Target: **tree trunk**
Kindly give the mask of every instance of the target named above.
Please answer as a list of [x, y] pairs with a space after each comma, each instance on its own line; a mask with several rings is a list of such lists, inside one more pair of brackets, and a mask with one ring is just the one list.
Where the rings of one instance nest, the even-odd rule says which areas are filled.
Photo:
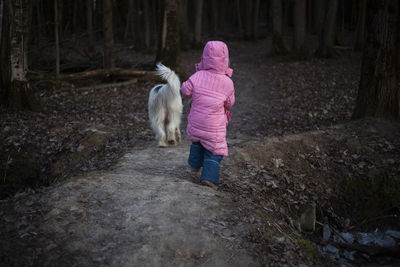
[[334, 43], [335, 39], [336, 25], [336, 20], [338, 8], [338, 0], [329, 0], [328, 8], [324, 24], [323, 30], [320, 36], [320, 42], [318, 50], [316, 51], [316, 55], [322, 57], [326, 58], [335, 56], [336, 54], [333, 48]]
[[289, 0], [282, 0], [283, 9], [282, 24], [283, 28], [283, 32], [289, 32], [289, 18], [291, 3], [293, 1]]
[[0, 105], [6, 105], [8, 102], [8, 91], [10, 80], [10, 72], [9, 51], [9, 18], [8, 13], [9, 9], [7, 0], [0, 0]]
[[272, 18], [273, 28], [273, 34], [275, 34], [275, 33], [281, 36], [282, 34], [283, 27], [282, 20], [282, 0], [272, 0], [271, 3]]
[[[34, 21], [33, 20], [33, 10], [34, 6], [32, 2], [33, 1], [29, 1], [26, 8], [27, 8], [27, 15], [26, 13], [27, 19], [27, 27], [24, 29], [30, 34], [27, 34], [27, 38], [26, 43], [27, 41], [27, 47], [29, 47], [32, 43], [33, 45], [33, 35], [35, 34], [32, 34]], [[30, 60], [29, 57], [29, 53], [27, 53], [27, 58], [28, 56], [27, 62], [31, 61]]]
[[209, 7], [211, 8], [210, 17], [211, 17], [210, 30], [211, 36], [216, 36], [218, 32], [219, 25], [218, 24], [218, 16], [219, 12], [218, 7], [218, 1], [209, 1]]
[[243, 39], [245, 36], [243, 24], [241, 8], [241, 1], [239, 0], [235, 0], [235, 4], [237, 16], [239, 32], [241, 38]]
[[272, 0], [271, 4], [272, 14], [273, 30], [272, 49], [272, 53], [278, 55], [286, 54], [287, 53], [282, 36], [283, 27], [282, 20], [283, 13], [282, 10], [282, 0]]
[[27, 26], [28, 21], [27, 18], [27, 0], [16, 0], [9, 4], [10, 12], [10, 37], [11, 35], [10, 44], [11, 78], [12, 82], [17, 80], [20, 81], [26, 81], [27, 60], [26, 62], [27, 51], [26, 46], [27, 34], [24, 30]]
[[[155, 50], [155, 52], [157, 52], [158, 44], [158, 38], [160, 30], [160, 21], [161, 17], [160, 12], [159, 2], [158, 0], [155, 0], [151, 1], [151, 9], [153, 12], [152, 11], [151, 24], [151, 31], [152, 35], [151, 36], [152, 48], [156, 49]], [[154, 43], [154, 47], [153, 45]]]
[[[60, 37], [64, 35], [66, 31], [69, 26], [69, 23], [65, 23], [65, 28], [63, 28], [63, 24], [64, 8], [64, 3], [63, 1], [59, 1], [58, 4], [58, 13], [59, 31], [59, 35]], [[54, 13], [54, 10], [53, 11]]]
[[258, 31], [257, 32], [258, 28], [259, 11], [260, 7], [260, 0], [255, 0], [255, 2], [253, 8], [252, 25], [251, 34], [254, 39], [257, 39]]
[[325, 19], [326, 11], [326, 0], [314, 0], [314, 6], [313, 10], [314, 14], [314, 20], [313, 25], [314, 33], [320, 36], [322, 31]]
[[200, 44], [201, 42], [202, 27], [203, 5], [204, 0], [196, 0], [195, 3], [195, 20], [194, 39], [194, 45], [196, 46]]
[[104, 8], [104, 3], [103, 5], [104, 0], [93, 0], [94, 7], [93, 10], [94, 10], [93, 17], [93, 21], [95, 33], [95, 37], [98, 39], [103, 39], [104, 37], [103, 31], [99, 32], [101, 33], [97, 33], [95, 32], [100, 31], [100, 29], [104, 29], [103, 23], [104, 21], [104, 16], [103, 12]]
[[135, 3], [133, 2], [136, 0], [128, 0], [128, 6], [126, 23], [125, 27], [124, 40], [127, 40], [129, 37], [130, 33], [132, 33], [135, 31], [130, 29], [134, 27], [134, 16], [136, 16], [134, 8]]
[[[400, 46], [398, 45], [397, 48], [397, 71], [400, 71]], [[400, 19], [398, 19], [397, 28], [397, 44], [398, 44], [400, 44]], [[400, 77], [398, 76], [398, 79], [400, 79]], [[399, 10], [400, 8], [400, 7], [399, 5]], [[400, 3], [398, 4], [400, 5]], [[400, 74], [398, 74], [399, 76]]]
[[56, 60], [56, 77], [58, 77], [60, 73], [60, 55], [59, 28], [59, 16], [58, 18], [59, 11], [58, 0], [54, 0], [54, 18], [55, 22], [54, 24], [55, 42]]
[[[243, 19], [244, 23], [244, 38], [249, 40], [250, 39], [255, 39], [256, 37], [257, 26], [259, 13], [259, 0], [253, 0], [249, 1], [239, 1], [238, 5], [242, 8], [243, 8], [245, 12], [244, 12], [240, 15], [244, 15], [242, 19]], [[238, 15], [241, 13], [239, 11]]]
[[139, 51], [143, 49], [144, 43], [144, 34], [142, 24], [142, 15], [143, 17], [141, 10], [141, 2], [140, 0], [136, 0], [134, 3], [133, 29], [134, 29], [134, 43], [136, 51]]
[[398, 49], [396, 43], [399, 32], [399, 1], [395, 0], [391, 1], [381, 0], [369, 0], [367, 4], [366, 31], [367, 35], [362, 59], [361, 74], [355, 110], [353, 114], [353, 118], [359, 118], [367, 116], [380, 116], [397, 119], [400, 119], [400, 95], [398, 83], [398, 66], [397, 57]]
[[359, 7], [359, 1], [353, 1], [351, 7], [351, 13], [349, 29], [350, 31], [354, 31], [356, 29], [357, 25], [358, 15], [358, 11], [357, 11]]
[[[254, 0], [249, 0], [251, 1], [245, 1], [244, 6], [245, 13], [244, 14], [244, 20], [245, 24], [244, 31], [245, 39], [252, 39], [251, 33], [252, 27], [252, 20], [253, 22], [252, 14], [253, 16], [252, 12], [254, 3]], [[242, 4], [243, 6], [243, 3]]]
[[179, 13], [179, 8], [180, 0], [163, 0], [163, 20], [158, 53], [156, 60], [157, 62], [161, 61], [165, 65], [179, 72], [183, 73], [180, 67], [180, 36]]
[[358, 15], [356, 33], [356, 38], [354, 48], [357, 51], [362, 51], [364, 45], [365, 37], [365, 23], [366, 15], [367, 9], [366, 11], [367, 0], [361, 0], [360, 2], [359, 0]]
[[306, 45], [305, 47], [306, 37], [306, 0], [296, 0], [295, 2], [294, 13], [294, 47], [295, 53], [299, 55], [300, 56], [306, 55], [307, 54]]
[[2, 1], [0, 1], [0, 43], [1, 45], [2, 37], [2, 31], [3, 25], [4, 9], [4, 2]]
[[104, 34], [104, 56], [103, 60], [104, 60], [103, 64], [105, 69], [112, 69], [115, 67], [114, 48], [113, 24], [112, 7], [112, 0], [103, 0], [103, 16], [104, 24], [103, 22]]
[[37, 0], [36, 3], [36, 7], [37, 25], [37, 30], [36, 43], [38, 48], [40, 48], [41, 44], [41, 40], [44, 34], [43, 33], [44, 29], [43, 28], [43, 15], [42, 2], [41, 0]]
[[77, 33], [78, 29], [77, 24], [78, 26], [77, 20], [78, 22], [78, 6], [79, 8], [78, 4], [78, 0], [74, 0], [73, 12], [72, 17], [72, 29], [74, 33]]
[[10, 58], [11, 82], [8, 91], [8, 103], [9, 107], [18, 109], [27, 108], [38, 112], [41, 108], [35, 97], [34, 93], [29, 84], [26, 78], [27, 66], [28, 66], [27, 59], [27, 49], [28, 31], [25, 30], [28, 28], [29, 16], [28, 8], [29, 2], [28, 0], [14, 0], [9, 4], [10, 40]]
[[125, 39], [124, 38], [124, 27], [126, 23], [126, 13], [125, 2], [127, 1], [122, 1], [112, 0], [112, 14], [113, 22], [112, 20], [113, 26], [113, 33], [114, 39], [121, 40]]
[[89, 52], [94, 52], [95, 38], [94, 32], [93, 29], [93, 0], [86, 0], [86, 11], [87, 19], [86, 17], [87, 27], [87, 31], [89, 43], [89, 47], [88, 48]]
[[312, 33], [313, 32], [312, 15], [313, 15], [312, 4], [313, 0], [307, 0], [306, 7], [307, 5], [307, 13], [306, 29], [308, 33]]
[[[226, 29], [227, 23], [227, 19], [228, 8], [225, 8], [230, 4], [225, 1], [227, 0], [220, 0], [222, 1], [218, 1], [219, 6], [218, 4], [219, 13], [218, 20], [219, 28], [223, 30], [223, 34], [227, 32], [227, 27]], [[229, 18], [229, 24], [231, 20]]]
[[146, 48], [150, 48], [151, 40], [151, 22], [152, 14], [149, 5], [148, 0], [143, 0], [144, 19], [144, 34], [145, 38], [144, 43]]
[[181, 25], [180, 29], [181, 39], [181, 43], [182, 49], [186, 50], [189, 49], [190, 45], [190, 41], [191, 39], [189, 35], [189, 29], [188, 24], [189, 26], [188, 17], [188, 0], [180, 0], [181, 2], [179, 13], [180, 25]]

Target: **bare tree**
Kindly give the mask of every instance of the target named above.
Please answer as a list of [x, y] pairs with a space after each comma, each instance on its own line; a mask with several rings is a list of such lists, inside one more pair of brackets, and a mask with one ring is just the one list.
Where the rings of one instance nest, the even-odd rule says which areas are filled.
[[355, 109], [353, 114], [353, 118], [358, 118], [368, 116], [379, 116], [400, 119], [400, 90], [398, 84], [398, 63], [397, 56], [398, 50], [397, 43], [399, 32], [399, 2], [396, 0], [368, 0], [367, 5], [366, 30], [367, 35], [362, 59], [361, 74], [357, 100]]
[[295, 0], [294, 13], [294, 49], [295, 53], [301, 56], [301, 55], [305, 55], [307, 52], [305, 44], [306, 40], [306, 36], [307, 32], [306, 31], [306, 0]]
[[180, 41], [179, 9], [180, 0], [163, 0], [162, 15], [162, 28], [160, 34], [159, 43], [159, 47], [156, 59], [156, 61], [161, 61], [167, 66], [180, 72]]
[[244, 20], [243, 18], [244, 24], [244, 35], [245, 39], [252, 39], [251, 33], [252, 27], [252, 20], [253, 22], [252, 14], [254, 2], [254, 0], [249, 0], [251, 1], [244, 1], [246, 2], [241, 4], [243, 5], [244, 3], [244, 11], [245, 9], [244, 16]]
[[125, 40], [128, 39], [129, 35], [135, 31], [131, 28], [134, 28], [134, 16], [136, 15], [135, 12], [135, 0], [128, 0], [128, 6], [126, 22], [125, 29], [124, 38]]
[[0, 104], [5, 106], [8, 102], [7, 99], [8, 97], [9, 77], [10, 67], [8, 50], [9, 52], [9, 27], [8, 4], [8, 0], [0, 0]]
[[41, 40], [44, 35], [45, 29], [44, 24], [43, 5], [42, 1], [40, 0], [38, 0], [34, 2], [36, 9], [37, 25], [37, 29], [36, 34], [37, 34], [36, 38], [37, 46], [40, 47], [41, 45]]
[[365, 37], [365, 28], [366, 12], [367, 12], [366, 8], [367, 4], [367, 0], [360, 0], [362, 1], [357, 1], [359, 2], [358, 13], [357, 25], [356, 34], [356, 39], [354, 47], [356, 51], [361, 51], [364, 45]]
[[249, 39], [255, 39], [257, 34], [257, 30], [259, 13], [259, 9], [260, 1], [258, 0], [242, 1], [238, 0], [236, 3], [238, 20], [239, 31], [242, 38]]
[[133, 19], [134, 39], [134, 44], [137, 51], [139, 51], [143, 49], [144, 43], [144, 38], [143, 23], [142, 19], [143, 15], [143, 12], [141, 4], [142, 4], [140, 0], [135, 0], [134, 3], [134, 14]]
[[320, 35], [323, 28], [324, 23], [325, 19], [326, 11], [326, 0], [314, 0], [313, 3], [313, 9], [314, 17], [313, 15], [314, 20], [313, 25], [313, 29], [314, 33]]
[[293, 1], [289, 0], [282, 0], [282, 7], [283, 11], [282, 18], [282, 22], [283, 32], [289, 32], [289, 19], [290, 3]]
[[[60, 24], [59, 31], [59, 36], [63, 36], [64, 32], [64, 30], [66, 30], [69, 25], [65, 25], [67, 26], [63, 28], [63, 23], [62, 23], [64, 20], [64, 6], [68, 4], [69, 3], [64, 3], [64, 1], [59, 1], [58, 4], [58, 20]], [[52, 26], [53, 26], [53, 23], [49, 24]], [[54, 9], [50, 11], [53, 11], [54, 13]]]
[[1, 45], [2, 38], [2, 34], [3, 34], [2, 30], [3, 26], [4, 10], [4, 2], [2, 1], [0, 1], [0, 43]]
[[209, 1], [209, 7], [211, 12], [210, 17], [210, 30], [211, 36], [216, 36], [218, 32], [219, 25], [218, 24], [219, 21], [218, 16], [219, 14], [218, 1]]
[[251, 36], [256, 39], [258, 34], [258, 23], [260, 8], [260, 0], [255, 0], [253, 7], [252, 22], [251, 32]]
[[244, 38], [245, 35], [244, 30], [242, 15], [241, 5], [241, 1], [239, 0], [235, 0], [235, 7], [237, 15], [237, 20], [238, 24], [239, 32], [241, 38]]
[[143, 4], [144, 20], [144, 43], [146, 48], [149, 48], [151, 44], [151, 25], [152, 13], [149, 6], [149, 1], [147, 0], [143, 0]]
[[[220, 29], [226, 29], [227, 25], [227, 15], [229, 11], [229, 9], [233, 9], [230, 6], [231, 0], [222, 0], [218, 1], [218, 11], [219, 13], [218, 18], [219, 22], [218, 22]], [[229, 5], [229, 8], [226, 7], [228, 7]]]
[[95, 37], [93, 27], [93, 0], [86, 0], [86, 12], [87, 32], [89, 41], [89, 45], [88, 50], [91, 52], [95, 51], [94, 50]]
[[56, 59], [56, 76], [57, 78], [60, 74], [60, 51], [59, 32], [59, 8], [58, 1], [60, 0], [54, 0], [54, 21], [55, 19], [54, 26], [55, 41]]
[[190, 40], [192, 39], [190, 36], [189, 26], [188, 15], [188, 0], [180, 0], [181, 2], [179, 11], [180, 21], [180, 25], [181, 25], [180, 29], [181, 39], [181, 43], [182, 49], [186, 50], [189, 48], [190, 44]]
[[74, 0], [73, 6], [72, 21], [72, 28], [73, 32], [77, 32], [78, 28], [78, 24], [79, 8], [79, 4], [78, 0]]
[[272, 53], [275, 54], [285, 54], [287, 51], [285, 47], [284, 42], [282, 36], [283, 27], [282, 20], [283, 13], [282, 6], [282, 0], [272, 0], [271, 4], [272, 12], [273, 31], [272, 48]]
[[112, 69], [115, 68], [114, 45], [113, 27], [113, 23], [112, 0], [103, 0], [103, 10], [104, 10], [103, 14], [104, 40], [104, 59], [103, 57], [104, 63], [104, 68], [108, 69]]
[[[36, 111], [40, 110], [41, 108], [35, 97], [34, 93], [27, 80], [26, 75], [28, 66], [27, 57], [27, 43], [29, 31], [25, 31], [28, 29], [29, 15], [28, 8], [29, 4], [29, 0], [15, 0], [8, 3], [9, 29], [9, 62], [8, 60], [8, 56], [5, 56], [10, 65], [10, 81], [8, 88], [5, 89], [8, 91], [8, 103], [9, 107], [18, 109], [23, 108], [27, 108]], [[8, 79], [9, 77], [2, 77]]]
[[320, 42], [318, 50], [317, 49], [316, 54], [317, 56], [326, 57], [331, 57], [335, 55], [335, 52], [333, 48], [334, 43], [335, 39], [336, 27], [336, 20], [338, 8], [338, 0], [329, 0], [327, 12], [324, 24], [323, 30], [320, 35]]
[[194, 39], [194, 44], [196, 45], [200, 44], [201, 40], [202, 29], [202, 25], [203, 7], [203, 0], [196, 0], [195, 3], [195, 20]]

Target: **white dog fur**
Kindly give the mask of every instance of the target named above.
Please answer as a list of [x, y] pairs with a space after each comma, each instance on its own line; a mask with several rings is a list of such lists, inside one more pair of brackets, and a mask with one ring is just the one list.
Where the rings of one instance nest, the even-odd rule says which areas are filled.
[[159, 147], [166, 147], [169, 143], [174, 145], [181, 141], [181, 136], [180, 127], [182, 111], [183, 107], [182, 100], [180, 93], [180, 88], [181, 84], [178, 76], [172, 70], [160, 63], [157, 63], [156, 74], [158, 75], [168, 83], [166, 84], [158, 84], [151, 89], [149, 96], [148, 105], [149, 119], [153, 130], [156, 135]]

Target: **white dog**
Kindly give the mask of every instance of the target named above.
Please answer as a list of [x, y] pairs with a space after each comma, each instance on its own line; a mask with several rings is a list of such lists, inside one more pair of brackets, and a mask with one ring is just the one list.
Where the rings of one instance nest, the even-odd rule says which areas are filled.
[[180, 127], [183, 104], [182, 103], [182, 99], [180, 93], [180, 81], [178, 76], [172, 70], [160, 63], [157, 64], [156, 72], [161, 78], [167, 81], [167, 84], [159, 84], [153, 87], [150, 92], [148, 103], [149, 118], [153, 131], [155, 132], [159, 147], [165, 147], [169, 144], [176, 144], [181, 141], [181, 136]]

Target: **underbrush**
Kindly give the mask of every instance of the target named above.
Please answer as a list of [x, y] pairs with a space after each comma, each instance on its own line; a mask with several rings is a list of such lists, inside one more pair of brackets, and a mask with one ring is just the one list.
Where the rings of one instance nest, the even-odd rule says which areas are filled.
[[[322, 241], [322, 227], [326, 220], [335, 232], [354, 230], [365, 231], [370, 229], [392, 227], [399, 228], [400, 202], [400, 164], [400, 123], [377, 119], [365, 119], [317, 131], [274, 138], [265, 138], [259, 141], [247, 142], [233, 152], [225, 164], [222, 189], [231, 193], [243, 207], [243, 214], [250, 214], [257, 210], [263, 210], [266, 214], [262, 217], [264, 222], [260, 227], [265, 231], [270, 232], [269, 236], [279, 233], [300, 240], [309, 240], [318, 244]], [[312, 233], [305, 233], [299, 230], [299, 219], [305, 208], [312, 203], [316, 203], [316, 231]], [[260, 250], [266, 249], [269, 240], [263, 240], [263, 235], [257, 235], [261, 239], [254, 245]], [[311, 251], [305, 242], [298, 242], [293, 246], [300, 250]], [[278, 225], [279, 227], [271, 227], [267, 225]]]

